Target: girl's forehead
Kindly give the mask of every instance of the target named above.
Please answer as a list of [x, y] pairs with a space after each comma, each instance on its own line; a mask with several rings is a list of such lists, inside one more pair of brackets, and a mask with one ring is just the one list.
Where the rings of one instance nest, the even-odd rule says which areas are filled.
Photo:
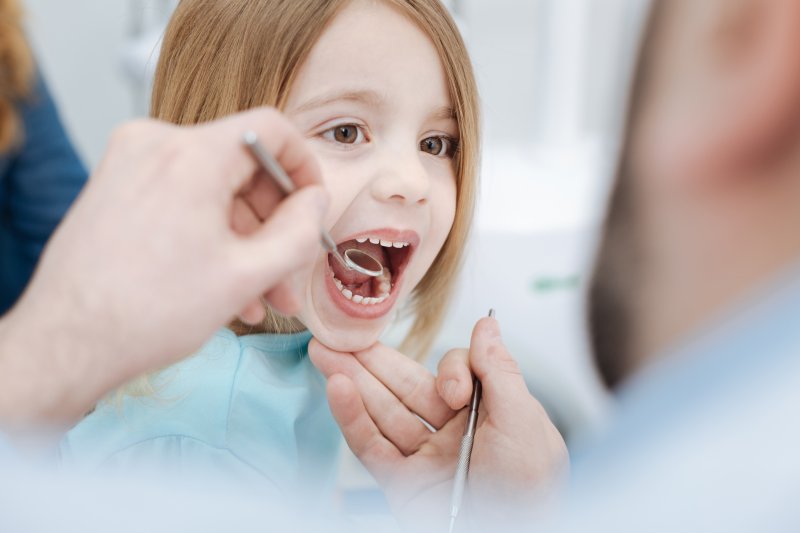
[[329, 100], [337, 94], [344, 96], [344, 100], [373, 104], [381, 100], [402, 104], [404, 100], [425, 101], [428, 105], [441, 108], [451, 106], [446, 75], [439, 55], [429, 36], [405, 15], [385, 2], [353, 2], [343, 9], [333, 20], [314, 45], [299, 71], [287, 103], [288, 108], [306, 106], [311, 101]]

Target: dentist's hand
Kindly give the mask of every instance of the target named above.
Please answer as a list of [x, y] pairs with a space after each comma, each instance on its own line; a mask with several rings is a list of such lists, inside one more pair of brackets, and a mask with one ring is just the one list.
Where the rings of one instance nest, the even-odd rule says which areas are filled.
[[[395, 351], [380, 345], [356, 354], [338, 354], [314, 342], [310, 348], [311, 359], [329, 379], [328, 394], [330, 405], [350, 447], [382, 486], [398, 520], [415, 522], [413, 526], [442, 530], [449, 516], [450, 497], [460, 441], [466, 421], [465, 409], [473, 388], [469, 366], [483, 384], [483, 397], [462, 514], [480, 528], [516, 520], [556, 492], [568, 469], [568, 456], [564, 441], [537, 400], [529, 393], [518, 367], [503, 344], [498, 325], [494, 319], [484, 318], [475, 326], [469, 350], [453, 350], [440, 363], [438, 379], [433, 377], [425, 368]], [[440, 430], [431, 434], [416, 418], [414, 412]]]
[[[0, 423], [8, 426], [66, 422], [80, 415], [104, 394], [134, 376], [166, 366], [193, 352], [216, 330], [237, 315], [254, 322], [263, 314], [261, 299], [265, 295], [273, 306], [288, 314], [298, 310], [298, 301], [285, 281], [292, 272], [310, 265], [319, 251], [318, 232], [329, 198], [321, 187], [318, 167], [304, 139], [278, 111], [261, 108], [201, 126], [180, 127], [146, 119], [123, 126], [112, 137], [106, 155], [46, 249], [31, 283], [16, 307], [0, 321]], [[260, 179], [256, 163], [241, 144], [246, 130], [254, 130], [301, 189], [284, 201], [270, 181]]]
[[562, 437], [541, 405], [529, 392], [517, 363], [504, 345], [498, 322], [492, 318], [483, 318], [474, 327], [469, 350], [452, 350], [440, 361], [437, 379], [437, 390], [451, 408], [457, 409], [467, 405], [472, 394], [472, 372], [481, 382], [483, 390], [480, 417], [473, 450], [469, 479], [469, 508], [477, 508], [476, 519], [490, 523], [523, 520], [518, 513], [533, 512], [535, 506], [554, 499], [558, 494], [567, 474], [569, 463], [567, 448]]
[[[350, 447], [382, 487], [395, 517], [401, 522], [417, 530], [421, 528], [442, 531], [447, 527], [450, 494], [460, 441], [466, 420], [466, 411], [460, 413], [449, 408], [436, 391], [435, 378], [426, 368], [393, 349], [379, 343], [366, 350], [353, 353], [343, 353], [332, 351], [314, 339], [309, 346], [310, 359], [328, 379], [327, 391], [331, 409]], [[419, 420], [418, 415], [438, 431], [432, 432]]]

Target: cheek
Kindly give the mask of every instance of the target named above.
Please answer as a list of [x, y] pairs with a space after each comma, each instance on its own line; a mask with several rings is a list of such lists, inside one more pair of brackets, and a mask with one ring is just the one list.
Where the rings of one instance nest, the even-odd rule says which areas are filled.
[[323, 150], [317, 149], [315, 153], [322, 175], [322, 180], [330, 196], [330, 205], [324, 221], [325, 227], [331, 228], [340, 218], [362, 189], [363, 185], [357, 178], [358, 174], [354, 173], [347, 163], [331, 156]]
[[671, 120], [664, 120], [663, 114], [652, 111], [642, 118], [632, 132], [628, 155], [627, 172], [628, 176], [637, 191], [650, 191], [658, 196], [669, 193], [671, 189], [679, 185], [676, 180], [676, 176], [681, 175], [686, 169], [685, 153], [680, 143], [676, 143]]
[[429, 198], [430, 216], [430, 224], [418, 254], [417, 263], [414, 267], [412, 282], [406, 289], [411, 290], [423, 277], [441, 250], [452, 228], [456, 212], [456, 191], [455, 178], [435, 181]]
[[681, 196], [702, 186], [715, 172], [714, 156], [718, 151], [714, 145], [713, 136], [709, 134], [708, 127], [698, 120], [685, 110], [677, 109], [667, 104], [653, 105], [644, 111], [632, 132], [631, 157], [632, 164], [630, 169], [641, 186], [650, 190], [655, 194]]
[[432, 235], [439, 240], [439, 249], [443, 245], [444, 241], [449, 233], [455, 220], [457, 191], [454, 177], [453, 179], [444, 180], [435, 187], [432, 195], [431, 202], [432, 213], [431, 220], [432, 224], [431, 231]]

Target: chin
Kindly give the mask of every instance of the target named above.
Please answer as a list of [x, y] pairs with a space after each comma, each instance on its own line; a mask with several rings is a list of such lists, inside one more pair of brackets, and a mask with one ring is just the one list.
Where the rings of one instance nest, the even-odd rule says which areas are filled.
[[383, 331], [389, 323], [391, 315], [386, 315], [372, 319], [362, 319], [356, 320], [333, 309], [326, 288], [317, 274], [315, 268], [315, 275], [307, 295], [307, 301], [304, 309], [299, 318], [318, 341], [330, 349], [341, 352], [351, 352], [360, 351], [370, 347], [378, 340]]

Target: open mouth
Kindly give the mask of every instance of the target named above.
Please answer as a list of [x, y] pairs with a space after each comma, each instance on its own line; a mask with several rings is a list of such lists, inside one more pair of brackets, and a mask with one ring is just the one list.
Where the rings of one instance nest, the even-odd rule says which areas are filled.
[[412, 255], [417, 240], [416, 235], [398, 236], [391, 240], [383, 236], [365, 234], [338, 244], [338, 249], [341, 254], [350, 249], [357, 249], [370, 255], [383, 265], [383, 273], [375, 278], [346, 268], [329, 254], [328, 263], [332, 275], [331, 280], [333, 286], [341, 297], [337, 299], [347, 312], [356, 311], [357, 315], [380, 313], [384, 310], [388, 311], [394, 301], [394, 296], [402, 281], [403, 273]]

